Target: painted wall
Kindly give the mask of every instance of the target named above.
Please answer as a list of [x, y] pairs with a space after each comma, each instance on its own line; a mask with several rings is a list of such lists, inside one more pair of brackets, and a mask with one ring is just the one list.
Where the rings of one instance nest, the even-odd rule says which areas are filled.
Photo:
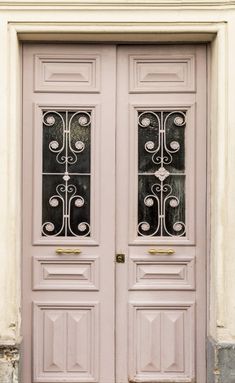
[[[111, 33], [139, 33], [137, 38], [145, 39], [146, 31], [152, 41], [181, 41], [212, 41], [210, 73], [212, 86], [210, 90], [210, 116], [209, 120], [211, 144], [209, 157], [210, 169], [210, 196], [209, 200], [210, 210], [208, 217], [211, 222], [208, 245], [210, 252], [210, 259], [208, 273], [208, 282], [210, 293], [208, 297], [208, 307], [209, 321], [208, 332], [217, 342], [235, 343], [235, 201], [235, 124], [234, 120], [235, 92], [235, 1], [174, 0], [169, 3], [163, 0], [161, 2], [149, 0], [143, 3], [138, 0], [126, 2], [109, 0], [101, 2], [94, 0], [90, 2], [44, 0], [35, 2], [17, 0], [15, 1], [0, 1], [0, 45], [1, 49], [0, 72], [0, 105], [1, 127], [0, 152], [0, 210], [1, 214], [0, 231], [0, 347], [7, 346], [13, 354], [0, 353], [0, 382], [17, 381], [17, 378], [1, 378], [1, 362], [7, 364], [11, 360], [15, 360], [14, 347], [20, 343], [20, 298], [21, 216], [21, 123], [20, 104], [21, 100], [20, 83], [20, 39], [42, 39], [41, 32], [47, 32], [46, 39], [66, 40], [68, 33], [73, 33], [69, 39], [93, 39], [83, 33], [91, 32], [99, 39], [112, 39]], [[8, 376], [14, 377], [15, 371], [10, 373], [6, 366]], [[52, 32], [60, 33], [52, 36]]]

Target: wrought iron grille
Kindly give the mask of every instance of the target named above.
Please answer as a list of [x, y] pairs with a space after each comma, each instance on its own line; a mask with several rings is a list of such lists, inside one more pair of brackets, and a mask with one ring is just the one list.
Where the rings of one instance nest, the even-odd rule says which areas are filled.
[[147, 237], [168, 237], [179, 236], [181, 237], [186, 235], [185, 213], [185, 137], [186, 115], [186, 111], [154, 111], [147, 110], [138, 113], [138, 224], [137, 228], [138, 236]]
[[42, 165], [43, 170], [42, 177], [42, 235], [55, 237], [62, 236], [72, 236], [79, 237], [90, 236], [90, 204], [91, 152], [91, 112], [87, 111], [60, 111], [52, 110], [43, 112], [42, 121], [43, 126]]

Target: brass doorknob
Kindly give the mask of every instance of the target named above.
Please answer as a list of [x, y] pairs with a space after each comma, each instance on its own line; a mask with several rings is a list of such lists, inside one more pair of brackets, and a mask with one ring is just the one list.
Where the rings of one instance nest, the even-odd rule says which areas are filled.
[[175, 253], [176, 252], [172, 249], [150, 249], [149, 248], [148, 253], [152, 255], [159, 254], [166, 254], [171, 255]]
[[81, 252], [81, 250], [79, 249], [69, 249], [57, 248], [56, 251], [57, 254], [80, 254]]

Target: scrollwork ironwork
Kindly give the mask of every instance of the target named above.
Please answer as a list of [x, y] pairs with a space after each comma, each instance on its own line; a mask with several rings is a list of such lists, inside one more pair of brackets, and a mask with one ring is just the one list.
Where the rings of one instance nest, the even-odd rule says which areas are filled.
[[[185, 161], [184, 154], [184, 128], [186, 124], [186, 115], [185, 111], [150, 111], [149, 110], [138, 113], [139, 139], [139, 202], [138, 215], [139, 217], [137, 229], [138, 236], [147, 237], [181, 237], [186, 235], [185, 212], [185, 180], [184, 165]], [[153, 178], [158, 179], [157, 183], [153, 182]]]
[[[86, 212], [80, 215], [79, 210], [83, 209], [88, 209], [89, 202], [88, 197], [82, 196], [78, 191], [78, 185], [83, 184], [82, 177], [86, 176], [90, 177], [90, 172], [79, 172], [79, 162], [78, 155], [86, 149], [86, 143], [81, 139], [84, 134], [84, 129], [90, 129], [91, 121], [91, 113], [86, 111], [61, 111], [52, 110], [44, 112], [42, 117], [43, 129], [55, 129], [49, 134], [45, 132], [45, 141], [42, 145], [47, 145], [47, 151], [44, 147], [44, 158], [48, 155], [48, 150], [54, 156], [47, 160], [47, 165], [44, 166], [43, 177], [50, 177], [49, 187], [54, 188], [53, 177], [57, 177], [61, 181], [55, 187], [55, 194], [47, 196], [43, 196], [43, 212], [42, 235], [47, 237], [70, 236], [83, 237], [90, 236], [91, 230], [89, 220], [84, 221], [84, 215], [90, 215]], [[50, 169], [50, 163], [56, 163], [56, 171]], [[57, 215], [53, 214], [53, 210], [57, 210]], [[73, 166], [73, 172], [69, 171], [71, 166]], [[82, 189], [84, 190], [88, 189], [86, 185]], [[51, 192], [46, 189], [46, 194]], [[48, 216], [54, 220], [48, 219]], [[45, 158], [42, 159], [46, 162]]]

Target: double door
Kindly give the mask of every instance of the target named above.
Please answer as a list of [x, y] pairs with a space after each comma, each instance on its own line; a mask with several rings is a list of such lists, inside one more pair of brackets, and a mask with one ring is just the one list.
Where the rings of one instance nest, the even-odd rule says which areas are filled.
[[25, 44], [23, 48], [23, 239], [22, 272], [23, 310], [22, 383], [97, 382], [101, 383], [156, 382], [188, 382], [205, 383], [206, 285], [206, 47], [202, 45], [163, 45], [41, 44]]

